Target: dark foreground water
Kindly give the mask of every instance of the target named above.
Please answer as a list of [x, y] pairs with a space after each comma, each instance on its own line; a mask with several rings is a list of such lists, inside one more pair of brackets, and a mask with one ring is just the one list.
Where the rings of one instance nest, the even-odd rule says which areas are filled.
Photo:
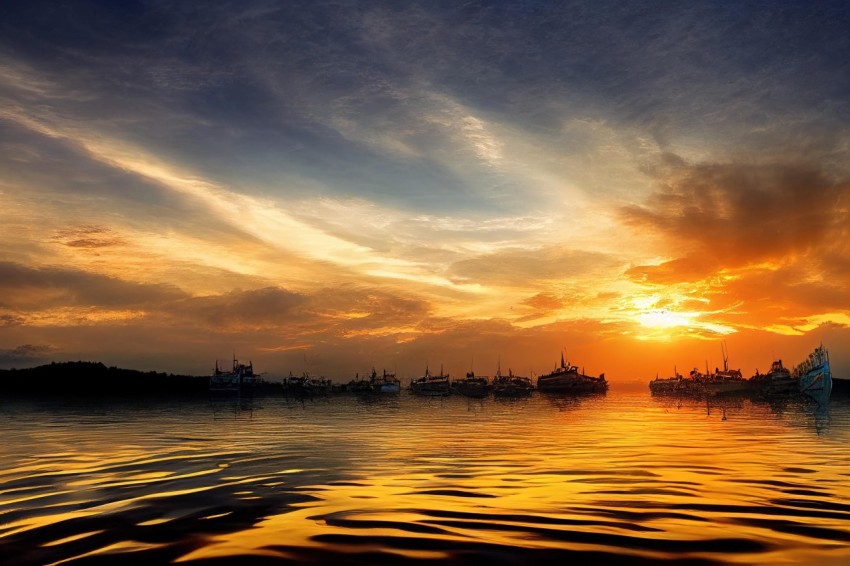
[[516, 401], [415, 398], [405, 392], [393, 398], [369, 401], [340, 397], [302, 403], [279, 398], [256, 399], [252, 402], [112, 403], [0, 401], [0, 561], [16, 564], [214, 562], [414, 563], [432, 561], [496, 564], [553, 563], [850, 564], [850, 400], [833, 399], [826, 411], [808, 403], [731, 401], [721, 405], [653, 398], [648, 393], [611, 390], [607, 396], [573, 400], [536, 396]]

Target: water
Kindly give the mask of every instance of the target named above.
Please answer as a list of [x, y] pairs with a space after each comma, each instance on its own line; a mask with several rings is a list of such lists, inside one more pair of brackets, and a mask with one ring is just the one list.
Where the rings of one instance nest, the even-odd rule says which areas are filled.
[[825, 410], [805, 402], [762, 404], [739, 400], [716, 404], [653, 398], [646, 392], [621, 392], [614, 388], [605, 396], [573, 400], [539, 396], [514, 401], [416, 398], [404, 392], [394, 398], [365, 401], [345, 396], [301, 403], [280, 398], [257, 399], [250, 403], [197, 401], [173, 403], [0, 402], [0, 560], [15, 564], [208, 562], [218, 559], [343, 563], [443, 562], [509, 564], [554, 562], [640, 564], [656, 562], [698, 564], [850, 564], [850, 400], [834, 399]]

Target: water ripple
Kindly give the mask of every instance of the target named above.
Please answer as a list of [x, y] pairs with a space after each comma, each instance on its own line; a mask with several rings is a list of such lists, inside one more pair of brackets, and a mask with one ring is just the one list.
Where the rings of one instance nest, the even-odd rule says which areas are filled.
[[628, 564], [836, 563], [850, 563], [850, 492], [846, 446], [850, 438], [850, 403], [831, 404], [828, 425], [806, 405], [732, 402], [720, 409], [695, 402], [665, 403], [647, 396], [612, 393], [602, 398], [574, 400], [535, 396], [512, 403], [458, 399], [425, 400], [403, 395], [367, 403], [349, 397], [299, 402], [263, 398], [251, 403], [203, 403], [90, 407], [85, 403], [53, 405], [3, 402], [0, 420], [4, 446], [0, 461], [0, 553], [19, 564], [119, 562], [156, 563], [178, 561], [385, 563], [430, 562], [515, 564], [557, 562]]

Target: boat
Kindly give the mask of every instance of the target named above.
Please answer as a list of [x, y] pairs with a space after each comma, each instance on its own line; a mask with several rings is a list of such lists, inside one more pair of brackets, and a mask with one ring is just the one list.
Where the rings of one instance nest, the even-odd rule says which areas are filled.
[[566, 393], [573, 394], [596, 393], [605, 393], [608, 388], [608, 384], [603, 373], [596, 377], [584, 374], [583, 370], [579, 371], [578, 367], [567, 363], [562, 352], [560, 366], [555, 368], [552, 372], [538, 377], [537, 388], [541, 393]]
[[757, 369], [755, 374], [749, 378], [750, 389], [754, 394], [766, 396], [771, 395], [782, 395], [793, 394], [799, 392], [798, 380], [794, 377], [789, 369], [784, 367], [781, 359], [772, 362], [770, 369], [766, 374], [759, 373]]
[[452, 381], [451, 385], [452, 391], [467, 397], [478, 398], [486, 397], [489, 393], [490, 389], [490, 384], [487, 376], [477, 376], [471, 371], [466, 374], [464, 379]]
[[368, 378], [360, 378], [358, 373], [354, 380], [350, 381], [346, 390], [358, 395], [371, 395], [373, 392], [373, 386]]
[[234, 355], [232, 362], [232, 368], [228, 371], [221, 369], [217, 359], [214, 372], [210, 377], [209, 384], [209, 391], [212, 393], [236, 393], [241, 394], [252, 391], [257, 383], [257, 379], [253, 371], [252, 361], [245, 364], [240, 363]]
[[510, 368], [507, 376], [502, 375], [499, 367], [493, 381], [493, 392], [495, 397], [523, 397], [531, 395], [534, 388], [532, 381], [529, 377], [513, 375]]
[[385, 394], [392, 393], [399, 393], [401, 388], [400, 382], [397, 378], [395, 373], [383, 370], [382, 376], [378, 377], [373, 367], [372, 379], [377, 393]]
[[674, 368], [674, 376], [663, 378], [657, 377], [649, 383], [649, 388], [652, 395], [668, 395], [699, 396], [703, 393], [702, 380], [703, 374], [695, 369], [691, 371], [688, 377], [684, 377]]
[[368, 378], [361, 379], [357, 378], [353, 381], [349, 383], [349, 390], [359, 395], [387, 394], [400, 392], [400, 381], [396, 378], [395, 373], [390, 373], [383, 369], [382, 375], [378, 375], [374, 367]]
[[290, 372], [289, 376], [284, 378], [283, 387], [284, 391], [287, 396], [298, 397], [311, 397], [330, 394], [333, 386], [331, 381], [327, 379], [312, 377], [306, 371], [300, 376], [295, 376]]
[[809, 354], [808, 358], [796, 366], [791, 375], [797, 379], [798, 388], [801, 392], [814, 398], [822, 403], [828, 402], [833, 386], [828, 353], [822, 344]]
[[427, 366], [423, 376], [411, 381], [410, 388], [411, 392], [418, 395], [429, 396], [448, 396], [451, 392], [451, 384], [449, 374], [443, 374], [442, 366], [439, 375], [431, 375]]
[[729, 369], [728, 364], [728, 350], [722, 342], [721, 344], [724, 366], [723, 370], [716, 368], [714, 373], [709, 376], [703, 383], [706, 394], [712, 396], [720, 395], [741, 394], [750, 390], [750, 383], [744, 378], [740, 369]]

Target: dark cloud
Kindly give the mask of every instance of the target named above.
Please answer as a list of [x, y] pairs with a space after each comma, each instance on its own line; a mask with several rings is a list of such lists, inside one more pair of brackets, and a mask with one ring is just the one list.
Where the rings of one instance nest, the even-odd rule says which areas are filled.
[[275, 287], [270, 287], [247, 291], [234, 291], [221, 295], [187, 298], [168, 306], [167, 315], [180, 325], [199, 321], [209, 328], [218, 328], [226, 332], [242, 331], [248, 328], [279, 327], [283, 328], [303, 322], [304, 316], [299, 310], [307, 301], [306, 296]]
[[6, 368], [11, 367], [26, 367], [39, 364], [44, 362], [49, 354], [55, 351], [54, 347], [48, 345], [36, 344], [24, 344], [12, 349], [0, 350], [0, 367]]
[[296, 342], [302, 341], [304, 335], [341, 336], [353, 334], [361, 335], [391, 327], [417, 325], [428, 316], [430, 308], [427, 302], [402, 296], [378, 289], [370, 289], [357, 286], [317, 289], [308, 293], [299, 293], [276, 287], [271, 287], [252, 290], [236, 290], [224, 294], [187, 298], [160, 306], [159, 315], [178, 325], [199, 325], [224, 332], [238, 332], [250, 329], [282, 329]]
[[122, 245], [126, 244], [125, 240], [117, 235], [115, 232], [106, 227], [90, 225], [64, 229], [57, 232], [55, 239], [68, 247], [94, 250]]
[[683, 256], [664, 264], [632, 268], [630, 275], [652, 282], [666, 283], [701, 279], [721, 269], [735, 268], [762, 262], [783, 262], [790, 258], [815, 257], [823, 253], [836, 253], [846, 261], [846, 251], [842, 253], [841, 235], [846, 231], [850, 193], [850, 181], [831, 179], [813, 166], [793, 165], [706, 164], [680, 168], [666, 180], [644, 206], [630, 206], [621, 210], [622, 219], [640, 231], [648, 230], [663, 236]]
[[95, 306], [109, 308], [122, 308], [152, 306], [182, 298], [187, 295], [174, 285], [138, 283], [68, 268], [58, 267], [48, 267], [34, 268], [11, 262], [0, 262], [0, 287], [4, 295], [4, 303], [11, 308], [25, 309], [32, 308], [40, 309], [58, 306]]
[[[59, 114], [149, 147], [236, 186], [252, 177], [291, 191], [281, 177], [324, 180], [298, 191], [349, 192], [423, 210], [505, 206], [525, 204], [508, 179], [492, 177], [487, 168], [456, 157], [470, 150], [451, 138], [453, 116], [445, 111], [449, 99], [475, 115], [534, 133], [543, 145], [565, 149], [572, 144], [560, 136], [564, 120], [591, 117], [613, 125], [643, 127], [664, 147], [694, 131], [727, 144], [732, 140], [756, 150], [768, 144], [798, 147], [845, 130], [850, 84], [847, 62], [849, 9], [840, 3], [735, 6], [706, 2], [658, 6], [616, 3], [601, 6], [582, 2], [390, 4], [335, 2], [252, 2], [199, 8], [163, 2], [118, 7], [104, 1], [43, 8], [20, 3], [5, 7], [0, 23], [0, 55], [43, 77], [53, 77], [54, 84], [20, 92], [7, 85], [9, 102], [27, 107], [60, 108]], [[413, 150], [409, 156], [392, 152], [378, 142], [388, 137]], [[480, 199], [481, 182], [491, 189], [490, 198]]]

